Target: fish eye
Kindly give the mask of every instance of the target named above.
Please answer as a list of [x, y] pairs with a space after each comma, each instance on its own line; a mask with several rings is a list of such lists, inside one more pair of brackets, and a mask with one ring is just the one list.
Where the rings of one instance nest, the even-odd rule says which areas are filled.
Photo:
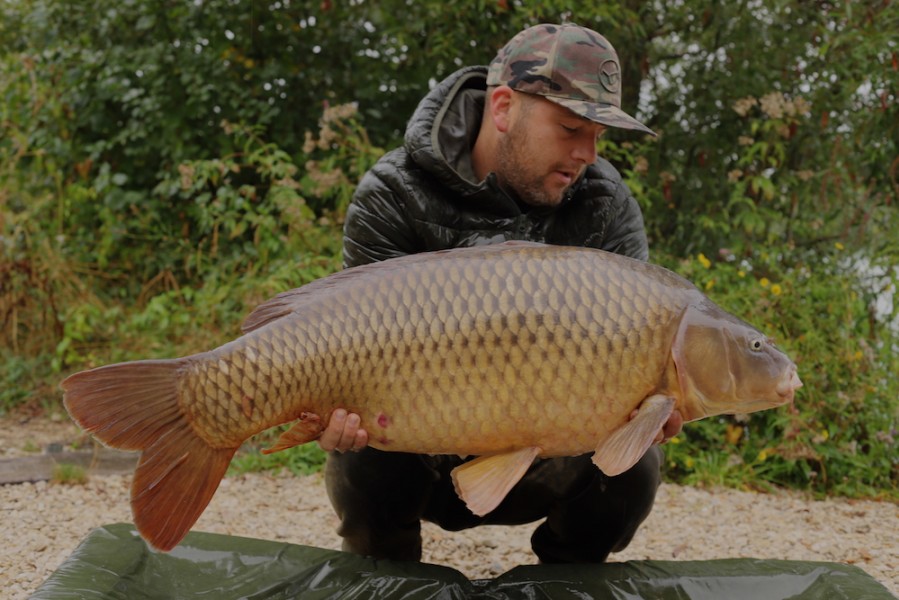
[[751, 350], [756, 351], [762, 351], [764, 344], [764, 340], [760, 338], [756, 338], [750, 341], [750, 346]]

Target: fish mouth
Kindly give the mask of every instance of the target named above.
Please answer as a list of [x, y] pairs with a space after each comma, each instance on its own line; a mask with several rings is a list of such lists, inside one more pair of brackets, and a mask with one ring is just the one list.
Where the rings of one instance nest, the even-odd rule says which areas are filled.
[[794, 364], [783, 376], [777, 385], [775, 391], [782, 400], [782, 404], [792, 403], [794, 399], [795, 391], [803, 386], [803, 384], [798, 375], [796, 366]]

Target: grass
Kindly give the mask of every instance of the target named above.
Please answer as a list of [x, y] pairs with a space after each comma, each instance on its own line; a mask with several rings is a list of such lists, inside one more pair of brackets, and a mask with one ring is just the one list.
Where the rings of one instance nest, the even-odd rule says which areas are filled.
[[63, 485], [83, 485], [87, 483], [88, 479], [87, 471], [82, 466], [66, 463], [60, 463], [54, 466], [51, 481], [53, 483]]
[[236, 455], [229, 468], [228, 475], [237, 475], [247, 473], [271, 471], [275, 472], [286, 471], [299, 476], [309, 475], [320, 471], [324, 464], [327, 454], [314, 442], [271, 454], [263, 454], [259, 448], [243, 449]]
[[313, 442], [270, 454], [262, 454], [263, 449], [273, 446], [281, 432], [287, 429], [286, 425], [262, 432], [244, 444], [233, 459], [228, 471], [228, 475], [237, 475], [246, 473], [270, 471], [277, 472], [285, 470], [295, 475], [301, 476], [313, 474], [321, 470], [325, 462], [326, 454], [317, 443]]

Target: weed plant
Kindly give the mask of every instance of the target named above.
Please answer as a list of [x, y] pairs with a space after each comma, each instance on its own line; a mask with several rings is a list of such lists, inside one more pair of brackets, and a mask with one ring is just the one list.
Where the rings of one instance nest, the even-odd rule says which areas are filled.
[[51, 478], [51, 483], [62, 485], [84, 485], [88, 482], [89, 478], [86, 470], [82, 466], [66, 463], [60, 463], [54, 466]]

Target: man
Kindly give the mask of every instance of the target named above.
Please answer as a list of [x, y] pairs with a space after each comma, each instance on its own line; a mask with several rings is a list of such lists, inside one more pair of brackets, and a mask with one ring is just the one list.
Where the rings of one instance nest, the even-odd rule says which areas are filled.
[[[404, 146], [387, 153], [361, 181], [348, 212], [344, 232], [344, 265], [350, 267], [412, 253], [516, 240], [594, 247], [646, 260], [648, 252], [641, 211], [614, 168], [596, 154], [596, 142], [607, 126], [653, 133], [620, 109], [620, 65], [613, 46], [598, 33], [578, 26], [542, 24], [520, 32], [500, 52], [488, 67], [464, 67], [439, 84], [422, 100], [408, 124]], [[337, 410], [319, 442], [330, 453], [325, 471], [329, 495], [340, 520], [345, 550], [381, 558], [421, 560], [421, 519], [429, 520], [450, 531], [486, 524], [520, 524], [545, 519], [532, 536], [532, 547], [541, 562], [602, 562], [610, 552], [623, 549], [650, 511], [660, 479], [661, 450], [654, 446], [633, 469], [611, 478], [598, 471], [588, 455], [538, 460], [496, 509], [482, 518], [472, 514], [454, 492], [449, 472], [466, 459], [455, 456], [426, 456], [367, 449], [367, 433], [360, 428], [359, 417]], [[682, 418], [675, 413], [656, 439], [661, 442], [680, 431]]]

